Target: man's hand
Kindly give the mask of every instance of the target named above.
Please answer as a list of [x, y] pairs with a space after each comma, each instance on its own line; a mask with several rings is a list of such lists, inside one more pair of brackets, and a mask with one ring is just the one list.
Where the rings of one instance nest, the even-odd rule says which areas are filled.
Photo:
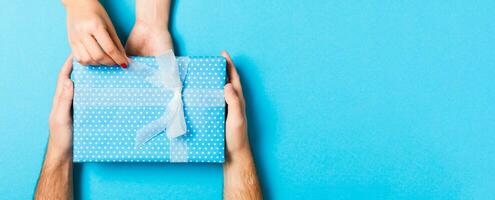
[[52, 106], [52, 110], [49, 117], [49, 126], [50, 132], [48, 144], [42, 170], [39, 178], [35, 195], [35, 199], [72, 199], [72, 136], [72, 116], [71, 112], [73, 95], [73, 83], [69, 78], [72, 68], [72, 56], [69, 56], [61, 70], [58, 77], [57, 84]]
[[166, 50], [173, 49], [173, 45], [171, 36], [168, 30], [168, 24], [170, 4], [170, 0], [136, 0], [136, 21], [132, 30], [126, 43], [126, 50], [129, 55], [142, 56], [158, 56], [164, 53]]
[[245, 102], [239, 75], [238, 74], [233, 62], [228, 53], [224, 51], [222, 54], [227, 60], [227, 68], [229, 83], [226, 84], [224, 89], [228, 112], [226, 122], [226, 151], [227, 156], [224, 165], [224, 199], [262, 199], [262, 195], [258, 178], [256, 174], [256, 170], [249, 143], [247, 129], [247, 122], [245, 112]]
[[67, 29], [70, 45], [75, 58], [79, 62], [84, 65], [95, 65], [99, 64], [108, 65], [120, 65], [124, 68], [127, 68], [128, 62], [124, 49], [119, 39], [112, 23], [104, 7], [100, 4], [98, 0], [63, 0], [63, 2], [67, 11]]
[[57, 157], [65, 157], [69, 156], [72, 157], [72, 114], [71, 114], [73, 94], [73, 83], [70, 79], [70, 74], [72, 70], [72, 57], [69, 57], [66, 61], [60, 72], [58, 76], [56, 89], [55, 94], [53, 99], [52, 108], [49, 118], [49, 129], [50, 127], [49, 145]]
[[226, 121], [226, 130], [227, 152], [227, 163], [233, 162], [240, 157], [243, 157], [251, 153], [247, 132], [247, 122], [245, 112], [245, 102], [239, 75], [238, 74], [234, 64], [230, 57], [230, 55], [225, 51], [221, 53], [226, 59], [227, 63], [228, 83], [224, 86], [225, 99], [228, 106], [228, 113]]

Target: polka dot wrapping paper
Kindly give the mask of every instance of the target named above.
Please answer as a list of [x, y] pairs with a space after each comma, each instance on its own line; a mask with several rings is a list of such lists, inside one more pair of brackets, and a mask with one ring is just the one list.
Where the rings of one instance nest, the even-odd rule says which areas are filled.
[[[226, 63], [223, 57], [215, 56], [177, 57], [176, 61], [183, 84], [182, 97], [184, 105], [184, 114], [187, 126], [187, 133], [175, 139], [169, 139], [165, 133], [160, 134], [140, 146], [135, 144], [136, 131], [161, 117], [166, 111], [166, 105], [174, 95], [169, 91], [145, 80], [159, 69], [155, 57], [131, 57], [132, 61], [128, 69], [123, 69], [117, 66], [83, 66], [75, 61], [71, 77], [74, 83], [75, 92], [73, 103], [73, 127], [74, 131], [73, 148], [73, 162], [203, 162], [220, 163], [224, 161], [224, 137], [225, 105], [223, 89], [226, 79]], [[143, 70], [133, 70], [133, 63], [143, 64], [149, 69]]]

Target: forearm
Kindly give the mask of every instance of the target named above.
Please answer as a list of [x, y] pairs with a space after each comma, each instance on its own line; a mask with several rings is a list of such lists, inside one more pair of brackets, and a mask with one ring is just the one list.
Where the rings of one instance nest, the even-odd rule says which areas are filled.
[[255, 164], [252, 156], [250, 151], [246, 151], [228, 159], [224, 165], [224, 199], [262, 199], [262, 194], [258, 178], [256, 172]]
[[38, 182], [37, 187], [35, 194], [35, 199], [73, 199], [72, 164], [72, 152], [62, 152], [58, 150], [49, 142], [42, 169]]
[[136, 0], [136, 21], [140, 23], [146, 23], [147, 25], [151, 25], [157, 28], [160, 28], [168, 30], [170, 3], [171, 0]]

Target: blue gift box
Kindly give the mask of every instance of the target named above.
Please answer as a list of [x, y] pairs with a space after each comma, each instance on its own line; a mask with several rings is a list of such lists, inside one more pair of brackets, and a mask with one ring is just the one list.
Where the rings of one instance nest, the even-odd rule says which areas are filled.
[[74, 131], [73, 148], [73, 162], [205, 162], [220, 163], [224, 161], [224, 137], [225, 105], [223, 89], [226, 79], [226, 63], [224, 58], [216, 56], [202, 57], [177, 57], [176, 60], [183, 85], [182, 98], [184, 105], [184, 114], [187, 126], [187, 133], [175, 139], [168, 138], [165, 133], [157, 135], [142, 145], [135, 145], [136, 131], [161, 117], [166, 110], [166, 106], [173, 94], [161, 87], [152, 84], [146, 81], [147, 77], [159, 68], [155, 57], [132, 57], [132, 63], [145, 63], [146, 70], [134, 70], [132, 64], [126, 70], [116, 66], [84, 66], [74, 61], [72, 76], [75, 91], [73, 103], [73, 127]]

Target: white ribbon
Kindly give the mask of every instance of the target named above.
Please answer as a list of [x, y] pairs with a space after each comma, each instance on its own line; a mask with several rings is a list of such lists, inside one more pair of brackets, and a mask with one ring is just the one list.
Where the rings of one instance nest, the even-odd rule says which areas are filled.
[[[183, 85], [179, 73], [179, 71], [175, 56], [172, 50], [168, 50], [165, 54], [156, 57], [156, 61], [158, 65], [157, 71], [151, 76], [145, 79], [151, 83], [164, 88], [164, 89], [172, 92], [173, 96], [166, 106], [164, 114], [158, 119], [137, 130], [135, 143], [137, 145], [141, 145], [145, 143], [162, 132], [166, 132], [169, 139], [174, 139], [186, 133], [186, 125], [184, 116], [182, 96], [182, 91]], [[136, 65], [135, 68], [142, 68], [143, 66]], [[133, 67], [131, 63], [130, 70]]]

